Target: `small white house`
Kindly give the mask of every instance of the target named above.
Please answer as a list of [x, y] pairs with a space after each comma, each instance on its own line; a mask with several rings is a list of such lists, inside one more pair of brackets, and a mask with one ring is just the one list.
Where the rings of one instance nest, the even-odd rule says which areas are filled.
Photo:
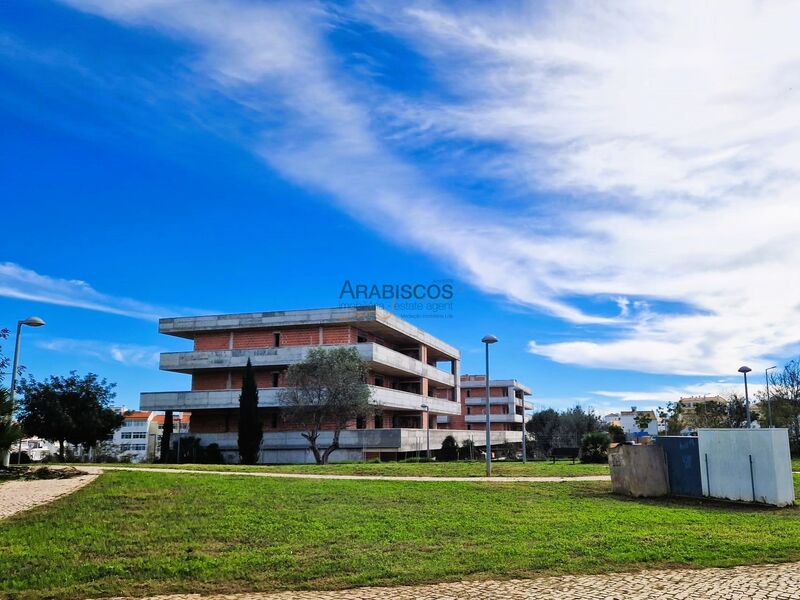
[[15, 445], [11, 451], [16, 451], [21, 446], [23, 453], [27, 453], [29, 459], [33, 462], [39, 462], [52, 455], [57, 455], [59, 450], [58, 445], [43, 439], [36, 437], [26, 438], [21, 440], [20, 446]]
[[[658, 422], [654, 410], [638, 411], [636, 407], [632, 407], [631, 411], [622, 411], [620, 414], [620, 424], [626, 435], [632, 436], [640, 433], [644, 433], [651, 436], [656, 436], [658, 433]], [[637, 416], [643, 414], [647, 415], [649, 419], [646, 429], [643, 430], [637, 423]]]

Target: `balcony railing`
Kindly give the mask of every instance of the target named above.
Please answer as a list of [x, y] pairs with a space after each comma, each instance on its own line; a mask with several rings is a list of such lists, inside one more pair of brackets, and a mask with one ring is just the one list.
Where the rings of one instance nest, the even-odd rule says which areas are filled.
[[[240, 389], [230, 390], [152, 392], [141, 393], [140, 406], [142, 410], [193, 410], [238, 408]], [[369, 386], [372, 394], [371, 400], [374, 405], [386, 408], [419, 412], [423, 404], [427, 405], [432, 414], [460, 414], [459, 403], [379, 386]], [[279, 393], [285, 388], [259, 388], [259, 407], [280, 407]]]
[[[490, 423], [523, 423], [523, 416], [515, 414], [490, 414]], [[484, 414], [477, 415], [474, 414], [470, 415], [466, 415], [464, 420], [468, 423], [485, 423], [486, 418]]]
[[[160, 357], [160, 369], [168, 371], [189, 372], [206, 369], [225, 368], [243, 368], [249, 359], [253, 366], [284, 366], [297, 363], [305, 359], [311, 349], [321, 346], [284, 346], [276, 348], [265, 348], [162, 353]], [[379, 344], [370, 342], [344, 346], [324, 346], [325, 348], [346, 347], [355, 347], [361, 357], [373, 367], [381, 367], [386, 371], [426, 378], [449, 387], [455, 387], [455, 379], [454, 375]]]

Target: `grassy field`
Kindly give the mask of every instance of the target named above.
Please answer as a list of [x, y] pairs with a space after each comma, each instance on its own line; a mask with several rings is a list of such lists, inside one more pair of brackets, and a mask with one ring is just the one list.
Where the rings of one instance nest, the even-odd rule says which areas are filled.
[[[382, 463], [344, 463], [324, 465], [307, 464], [303, 465], [157, 465], [148, 464], [118, 466], [172, 468], [210, 470], [298, 473], [344, 475], [407, 476], [427, 476], [480, 477], [485, 475], [485, 462], [402, 463], [398, 462], [384, 462]], [[557, 461], [553, 463], [541, 461], [524, 463], [518, 462], [495, 462], [492, 466], [493, 476], [552, 476], [565, 477], [585, 475], [606, 475], [610, 472], [607, 464], [574, 464], [570, 461]]]
[[792, 470], [795, 472], [800, 472], [800, 459], [792, 459]]
[[135, 472], [109, 472], [76, 494], [0, 523], [0, 595], [11, 598], [71, 598], [175, 592], [226, 592], [302, 588], [334, 588], [373, 584], [400, 584], [468, 578], [521, 577], [564, 572], [598, 572], [675, 565], [705, 566], [800, 560], [800, 508], [776, 509], [690, 500], [636, 500], [613, 496], [607, 482], [485, 484], [464, 482], [431, 483], [288, 480]]

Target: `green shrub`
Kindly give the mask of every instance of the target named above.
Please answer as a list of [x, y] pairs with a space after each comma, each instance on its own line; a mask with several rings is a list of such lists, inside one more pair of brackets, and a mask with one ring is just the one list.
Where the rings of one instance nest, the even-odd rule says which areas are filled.
[[205, 447], [204, 452], [204, 462], [207, 464], [224, 464], [225, 462], [218, 443], [211, 443]]
[[586, 463], [600, 463], [607, 462], [608, 458], [608, 451], [611, 439], [608, 434], [604, 432], [591, 432], [583, 436], [581, 448], [581, 462]]
[[626, 436], [624, 430], [621, 426], [615, 424], [611, 424], [608, 428], [608, 432], [610, 439], [612, 443], [624, 443], [626, 440]]
[[439, 459], [443, 461], [451, 461], [458, 460], [459, 449], [458, 444], [452, 435], [449, 435], [444, 438], [439, 454]]
[[468, 460], [472, 461], [476, 460], [479, 456], [479, 452], [476, 448], [473, 439], [465, 439], [462, 443], [461, 447], [459, 450], [459, 460]]

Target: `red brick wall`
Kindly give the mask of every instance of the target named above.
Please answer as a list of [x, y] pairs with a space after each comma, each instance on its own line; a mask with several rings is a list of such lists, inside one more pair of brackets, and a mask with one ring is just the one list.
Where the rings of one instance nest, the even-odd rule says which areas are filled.
[[[463, 388], [462, 386], [461, 391], [462, 400], [471, 397], [476, 398], [481, 397], [485, 397], [485, 388]], [[508, 389], [505, 387], [490, 387], [490, 397], [504, 397], [508, 395]]]
[[268, 328], [245, 330], [238, 330], [233, 332], [233, 347], [237, 349], [258, 348], [274, 348], [274, 333], [281, 333], [280, 345], [285, 346], [329, 344], [346, 344], [355, 342], [355, 336], [350, 326], [344, 325], [322, 326], [322, 339], [320, 339], [320, 326], [281, 328], [274, 329]]
[[227, 410], [204, 410], [194, 411], [190, 423], [190, 433], [222, 433], [228, 431], [236, 431], [238, 426], [238, 409], [231, 409]]
[[194, 339], [194, 350], [197, 351], [224, 350], [228, 349], [229, 343], [229, 332], [214, 333], [205, 333], [197, 334]]
[[220, 390], [227, 389], [227, 371], [210, 371], [197, 373], [192, 375], [192, 390]]
[[351, 326], [343, 325], [339, 326], [323, 326], [323, 344], [344, 344], [355, 343], [356, 337]]
[[[258, 388], [268, 388], [273, 387], [273, 373], [277, 370], [271, 369], [254, 369], [254, 373], [256, 382]], [[236, 370], [231, 372], [231, 389], [241, 389], [244, 372], [244, 370]], [[284, 371], [280, 371], [279, 376], [278, 387], [284, 387], [286, 380]]]

